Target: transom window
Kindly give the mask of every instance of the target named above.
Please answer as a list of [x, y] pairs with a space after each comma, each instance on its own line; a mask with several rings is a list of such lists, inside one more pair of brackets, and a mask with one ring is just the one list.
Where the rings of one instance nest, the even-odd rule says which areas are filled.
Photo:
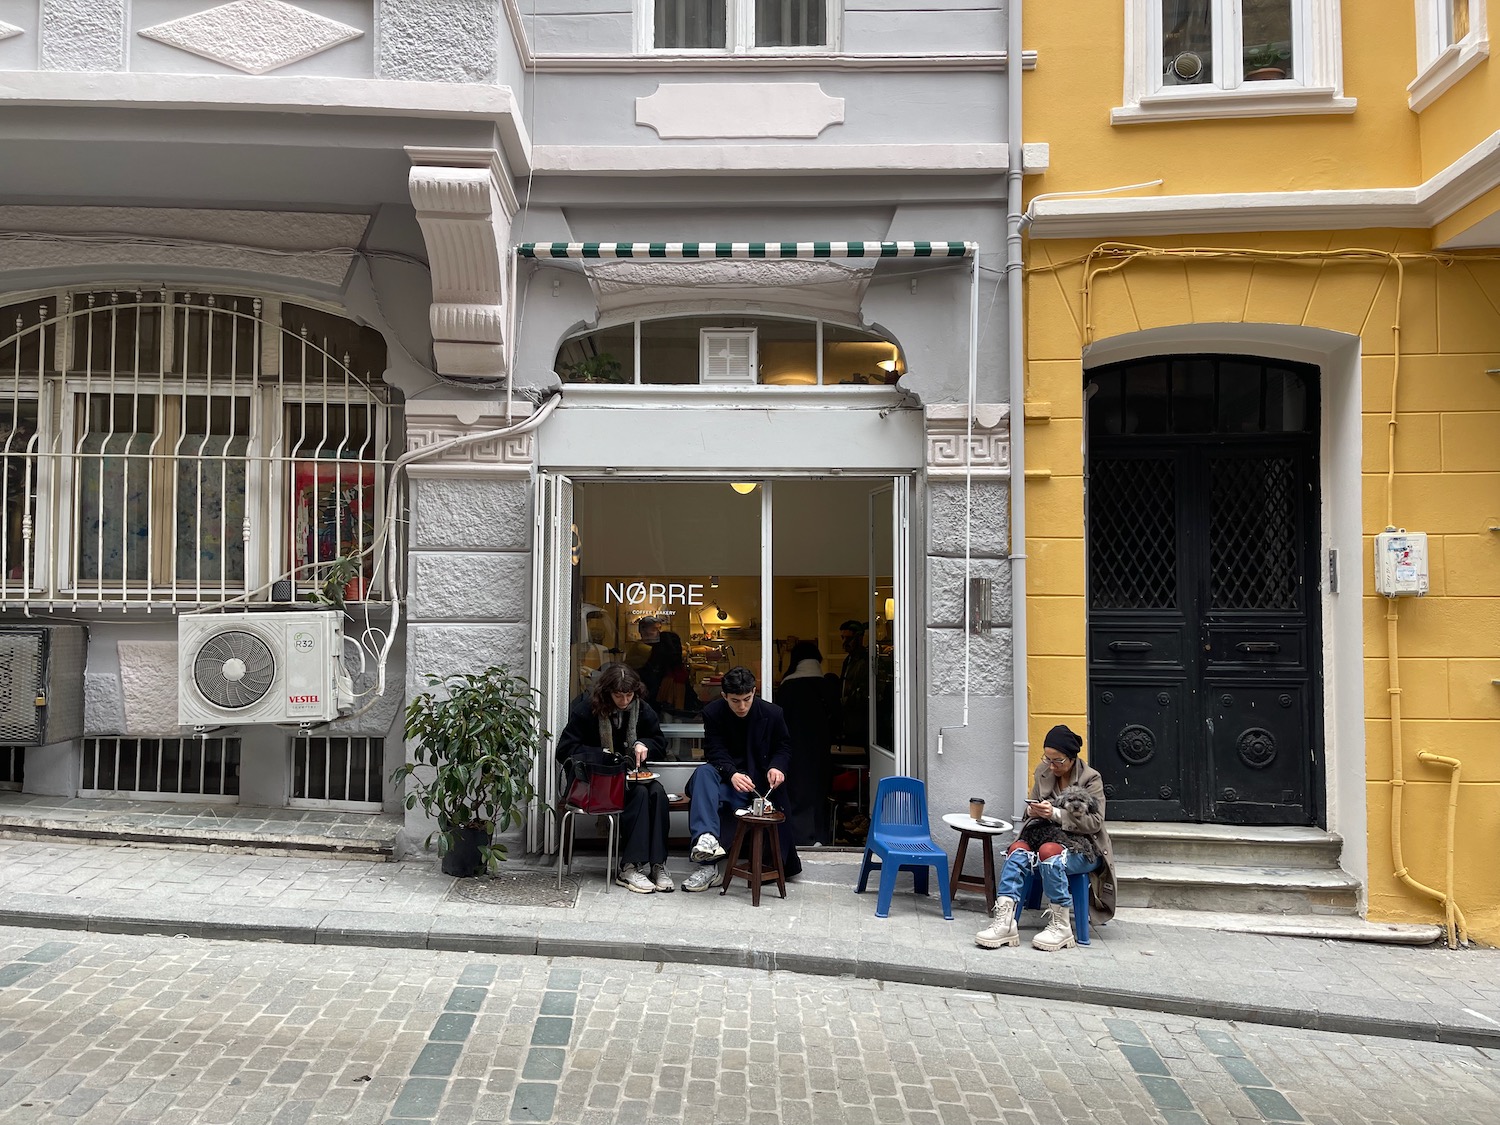
[[1200, 117], [1342, 112], [1353, 110], [1353, 101], [1342, 97], [1342, 74], [1339, 50], [1339, 0], [1127, 0], [1127, 55], [1125, 104], [1112, 115], [1117, 124], [1141, 120], [1180, 120]]
[[342, 593], [363, 599], [373, 564], [367, 552], [383, 513], [390, 411], [381, 334], [320, 309], [246, 295], [134, 290], [48, 293], [0, 308], [0, 448], [6, 511], [0, 530], [0, 603], [206, 603], [244, 595], [263, 602], [279, 584], [285, 601], [318, 590], [339, 557], [364, 552], [363, 576]]
[[556, 371], [565, 384], [712, 385], [755, 384], [774, 386], [894, 385], [906, 370], [898, 345], [869, 331], [825, 321], [747, 316], [705, 315], [633, 321], [578, 335], [564, 342], [557, 355]]
[[642, 30], [643, 49], [659, 51], [714, 51], [732, 53], [829, 49], [833, 43], [833, 33], [841, 7], [836, 0], [637, 0], [638, 23]]

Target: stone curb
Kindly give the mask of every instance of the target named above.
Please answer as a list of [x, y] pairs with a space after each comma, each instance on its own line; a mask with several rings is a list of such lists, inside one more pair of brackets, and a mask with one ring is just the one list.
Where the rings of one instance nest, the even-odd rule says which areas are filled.
[[49, 907], [12, 906], [0, 910], [0, 925], [135, 935], [186, 936], [205, 939], [449, 951], [707, 965], [857, 978], [1028, 998], [1059, 1000], [1176, 1015], [1405, 1040], [1500, 1049], [1500, 1028], [1445, 1025], [1437, 1019], [1399, 1019], [1345, 1012], [1330, 1012], [1007, 976], [866, 956], [755, 949], [742, 945], [670, 943], [657, 939], [591, 937], [577, 932], [527, 927], [497, 930], [493, 922], [444, 919], [436, 927], [428, 917], [390, 912], [330, 911], [311, 923], [306, 912], [267, 908], [252, 911], [219, 907], [198, 918], [150, 916], [112, 908], [72, 911]]

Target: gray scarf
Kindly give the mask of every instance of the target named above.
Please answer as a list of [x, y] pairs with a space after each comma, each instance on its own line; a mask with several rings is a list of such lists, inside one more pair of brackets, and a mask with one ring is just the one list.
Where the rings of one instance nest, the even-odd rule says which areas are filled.
[[[636, 697], [624, 713], [626, 717], [624, 725], [625, 737], [623, 752], [629, 756], [630, 752], [637, 740], [637, 727], [640, 703]], [[601, 748], [607, 753], [614, 750], [614, 730], [613, 715], [598, 715]]]

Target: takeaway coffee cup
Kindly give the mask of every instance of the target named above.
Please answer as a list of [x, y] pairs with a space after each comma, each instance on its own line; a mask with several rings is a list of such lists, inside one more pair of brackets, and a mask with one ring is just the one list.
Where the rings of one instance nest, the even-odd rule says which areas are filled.
[[969, 811], [972, 820], [979, 821], [983, 815], [985, 804], [985, 800], [982, 798], [971, 797], [969, 800]]

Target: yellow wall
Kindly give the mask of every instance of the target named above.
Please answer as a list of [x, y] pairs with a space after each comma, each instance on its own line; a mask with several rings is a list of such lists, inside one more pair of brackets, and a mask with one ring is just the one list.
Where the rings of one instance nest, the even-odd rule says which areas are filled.
[[[1421, 749], [1454, 755], [1465, 762], [1459, 804], [1457, 896], [1475, 939], [1500, 944], [1500, 759], [1500, 663], [1500, 533], [1488, 529], [1500, 525], [1500, 376], [1484, 373], [1500, 366], [1500, 260], [1430, 261], [1425, 233], [1375, 231], [1152, 240], [1151, 245], [1316, 251], [1355, 246], [1419, 255], [1407, 263], [1400, 311], [1401, 339], [1393, 521], [1431, 535], [1432, 594], [1400, 604], [1406, 789], [1405, 860], [1414, 877], [1434, 886], [1442, 883], [1447, 773], [1417, 761]], [[1092, 280], [1090, 303], [1084, 302], [1086, 242], [1031, 240], [1027, 248], [1027, 402], [1050, 402], [1051, 421], [1027, 425], [1027, 468], [1049, 470], [1051, 476], [1027, 482], [1032, 746], [1055, 721], [1083, 728], [1086, 691], [1082, 460], [1083, 343], [1154, 328], [1215, 321], [1308, 326], [1358, 335], [1362, 352], [1364, 663], [1369, 851], [1368, 916], [1385, 920], [1441, 920], [1436, 905], [1401, 886], [1392, 874], [1389, 819], [1391, 745], [1387, 686], [1385, 601], [1373, 593], [1369, 537], [1386, 525], [1386, 428], [1394, 370], [1397, 270], [1387, 260], [1354, 264], [1143, 258]], [[1345, 499], [1325, 495], [1325, 507]]]

